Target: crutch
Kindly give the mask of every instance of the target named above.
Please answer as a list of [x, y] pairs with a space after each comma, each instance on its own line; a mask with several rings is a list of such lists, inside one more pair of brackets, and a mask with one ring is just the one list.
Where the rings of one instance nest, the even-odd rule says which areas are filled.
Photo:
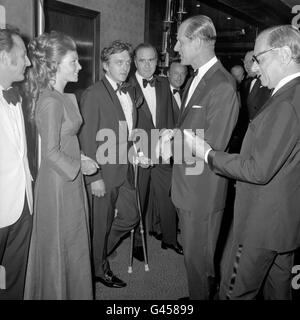
[[[138, 163], [134, 163], [134, 183], [136, 195], [137, 206], [140, 220], [139, 224], [141, 237], [142, 239], [142, 244], [144, 257], [145, 265], [145, 271], [149, 271], [150, 269], [149, 268], [147, 255], [145, 241], [144, 227], [143, 224], [142, 213], [139, 194], [138, 181], [138, 170], [139, 166]], [[132, 273], [133, 269], [132, 270], [133, 261], [133, 257], [134, 237], [134, 229], [131, 230], [130, 241], [130, 253], [129, 262], [128, 273]]]

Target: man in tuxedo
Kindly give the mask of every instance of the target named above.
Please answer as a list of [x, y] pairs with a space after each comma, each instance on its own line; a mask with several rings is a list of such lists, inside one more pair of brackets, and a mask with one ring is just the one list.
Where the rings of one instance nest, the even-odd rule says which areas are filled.
[[[137, 46], [134, 52], [134, 60], [137, 71], [129, 80], [130, 84], [137, 90], [138, 94], [144, 97], [144, 102], [138, 110], [138, 115], [137, 128], [142, 129], [147, 133], [148, 139], [148, 148], [143, 150], [144, 155], [150, 158], [154, 153], [155, 143], [153, 144], [151, 140], [151, 131], [155, 129], [174, 128], [174, 117], [172, 107], [171, 94], [167, 78], [154, 76], [157, 64], [157, 51], [152, 45], [143, 43]], [[171, 164], [164, 164], [160, 162], [146, 169], [141, 168], [139, 171], [139, 190], [144, 220], [147, 209], [146, 204], [154, 201], [157, 208], [160, 219], [160, 224], [162, 235], [162, 240], [161, 247], [165, 249], [169, 248], [174, 250], [177, 254], [182, 254], [182, 247], [177, 241], [176, 211], [170, 199], [170, 189], [172, 169]], [[141, 261], [143, 260], [141, 242], [141, 237], [136, 232], [134, 253], [134, 257]], [[152, 191], [153, 200], [148, 197], [150, 187]]]
[[1, 29], [0, 32], [0, 300], [5, 299], [23, 299], [25, 280], [25, 276], [32, 223], [32, 180], [28, 164], [26, 139], [24, 122], [21, 103], [21, 98], [15, 88], [11, 88], [13, 83], [23, 81], [25, 69], [30, 65], [25, 46], [19, 34], [15, 31], [7, 29]]
[[175, 121], [175, 123], [177, 122], [181, 105], [182, 87], [185, 81], [187, 74], [187, 68], [184, 64], [183, 66], [179, 61], [174, 60], [171, 64], [167, 73], [168, 79], [170, 84], [170, 88], [172, 96], [173, 109]]
[[284, 25], [269, 28], [261, 32], [255, 41], [253, 70], [259, 75], [263, 86], [273, 89], [271, 98], [267, 101], [250, 124], [244, 139], [240, 154], [229, 154], [222, 151], [209, 141], [205, 142], [199, 137], [186, 140], [189, 147], [195, 139], [199, 147], [195, 154], [207, 162], [215, 173], [229, 177], [237, 180], [234, 210], [233, 241], [231, 260], [226, 276], [222, 282], [220, 293], [221, 299], [255, 299], [260, 291], [265, 299], [291, 299], [291, 287], [293, 260], [293, 254], [296, 248], [300, 246], [300, 217], [298, 212], [300, 204], [300, 191], [299, 187], [300, 173], [300, 128], [299, 124], [300, 112], [300, 31], [291, 25]]
[[[84, 121], [79, 137], [83, 153], [87, 156], [98, 161], [100, 168], [96, 174], [85, 177], [88, 191], [92, 220], [92, 231], [93, 259], [95, 279], [107, 286], [117, 288], [125, 287], [126, 283], [112, 273], [107, 257], [114, 249], [119, 241], [125, 234], [136, 226], [139, 220], [135, 196], [133, 167], [130, 152], [132, 145], [130, 138], [136, 123], [136, 96], [133, 88], [127, 88], [125, 81], [130, 70], [131, 58], [131, 46], [125, 42], [115, 41], [101, 51], [101, 59], [105, 74], [101, 80], [90, 87], [84, 92], [81, 101], [81, 110]], [[116, 202], [120, 196], [122, 200], [122, 206], [115, 215]]]
[[[225, 69], [216, 57], [214, 52], [216, 33], [213, 23], [209, 17], [199, 15], [187, 19], [180, 25], [174, 50], [179, 52], [182, 64], [191, 65], [195, 72], [194, 76], [188, 81], [184, 92], [180, 115], [177, 124], [178, 129], [182, 132], [186, 129], [194, 130], [203, 129], [206, 138], [220, 150], [226, 150], [238, 116], [239, 105], [235, 82], [231, 75]], [[223, 212], [225, 205], [227, 186], [227, 179], [211, 172], [207, 166], [203, 167], [203, 172], [195, 170], [191, 174], [189, 169], [196, 169], [187, 160], [177, 164], [174, 159], [172, 182], [172, 200], [178, 210], [180, 226], [183, 239], [183, 248], [188, 280], [190, 299], [209, 299], [215, 286], [215, 279], [214, 256]]]

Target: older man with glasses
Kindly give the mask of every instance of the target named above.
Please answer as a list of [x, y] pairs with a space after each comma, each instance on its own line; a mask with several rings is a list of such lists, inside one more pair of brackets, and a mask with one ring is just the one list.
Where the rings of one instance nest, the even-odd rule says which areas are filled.
[[265, 104], [250, 124], [243, 142], [240, 154], [230, 154], [215, 150], [205, 142], [199, 137], [186, 138], [186, 142], [191, 148], [195, 138], [198, 146], [197, 156], [206, 160], [214, 172], [237, 180], [233, 230], [234, 238], [231, 259], [226, 276], [221, 285], [220, 297], [230, 299], [255, 299], [260, 291], [265, 299], [292, 299], [291, 282], [294, 252], [300, 245], [300, 217], [299, 213], [300, 199], [300, 77], [300, 32], [290, 24], [266, 29], [257, 37], [253, 54], [254, 63], [252, 68], [260, 77], [262, 84], [270, 89], [274, 89], [271, 97]]

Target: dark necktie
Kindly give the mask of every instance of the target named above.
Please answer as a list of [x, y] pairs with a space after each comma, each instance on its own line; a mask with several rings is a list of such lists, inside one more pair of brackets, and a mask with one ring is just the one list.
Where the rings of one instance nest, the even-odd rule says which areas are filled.
[[177, 94], [175, 93], [180, 93], [180, 90], [174, 88], [172, 92], [173, 92], [173, 95]]
[[117, 83], [117, 89], [115, 91], [120, 93], [120, 94], [124, 93], [125, 95], [128, 91], [128, 89], [130, 85], [127, 83], [123, 82], [122, 84]]
[[143, 87], [146, 88], [149, 83], [151, 87], [154, 87], [155, 83], [155, 78], [154, 76], [151, 80], [143, 79]]
[[4, 98], [7, 102], [8, 104], [13, 103], [11, 104], [15, 105], [22, 100], [19, 93], [17, 89], [12, 87], [6, 90], [2, 90], [2, 93]]

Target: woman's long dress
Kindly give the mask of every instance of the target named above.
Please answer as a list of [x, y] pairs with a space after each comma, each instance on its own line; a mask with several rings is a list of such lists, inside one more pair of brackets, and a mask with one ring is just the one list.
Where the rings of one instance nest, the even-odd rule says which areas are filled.
[[41, 94], [37, 104], [36, 115], [36, 121], [38, 132], [41, 138], [41, 161], [35, 188], [35, 205], [33, 227], [27, 272], [25, 291], [25, 299], [93, 299], [90, 257], [90, 249], [87, 205], [83, 179], [80, 168], [80, 152], [77, 133], [81, 125], [82, 121], [77, 105], [74, 105], [69, 97], [56, 91], [45, 90]]

